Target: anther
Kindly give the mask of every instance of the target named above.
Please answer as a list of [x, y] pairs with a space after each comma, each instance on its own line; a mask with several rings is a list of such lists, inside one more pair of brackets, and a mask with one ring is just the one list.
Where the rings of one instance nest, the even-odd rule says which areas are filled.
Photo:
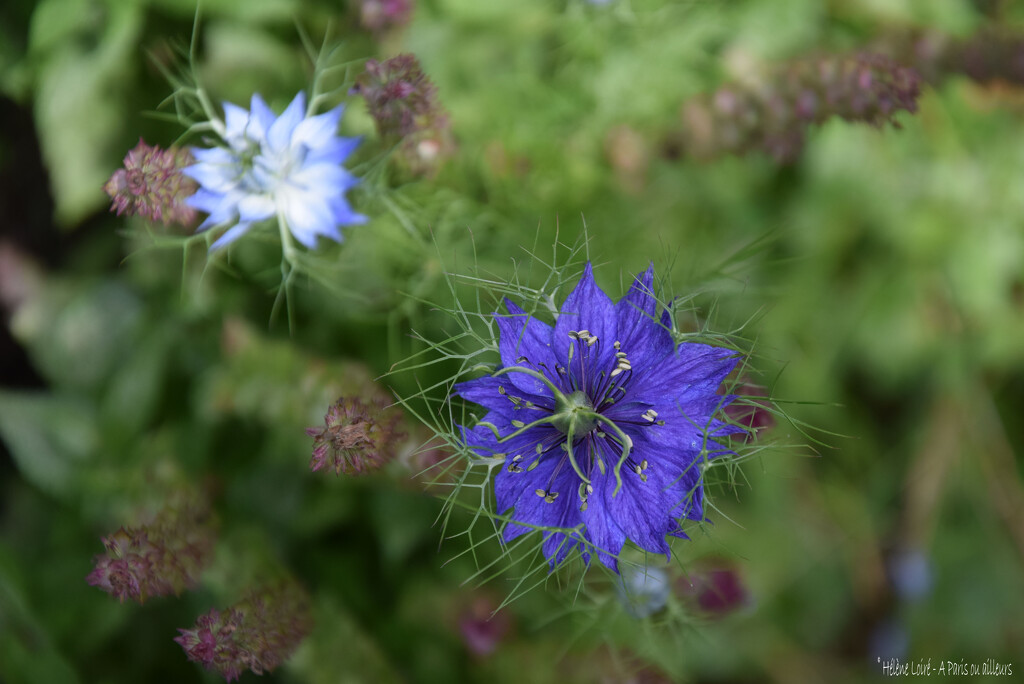
[[525, 422], [517, 420], [512, 420], [511, 423], [512, 426], [517, 428], [521, 428], [525, 426]]
[[621, 345], [619, 341], [616, 340], [613, 344], [613, 346], [616, 351], [620, 350]]
[[499, 385], [498, 391], [500, 395], [505, 395], [506, 393], [505, 387], [503, 385]]
[[558, 492], [552, 492], [543, 497], [546, 503], [553, 503], [558, 496]]

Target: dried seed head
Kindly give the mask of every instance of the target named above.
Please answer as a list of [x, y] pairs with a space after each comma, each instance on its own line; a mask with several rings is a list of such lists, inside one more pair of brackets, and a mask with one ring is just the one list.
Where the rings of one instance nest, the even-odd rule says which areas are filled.
[[307, 428], [306, 433], [314, 439], [310, 470], [317, 471], [329, 466], [338, 474], [359, 475], [379, 468], [395, 455], [395, 448], [406, 435], [399, 428], [401, 413], [396, 410], [390, 410], [382, 399], [377, 398], [367, 401], [357, 398], [339, 398], [327, 411], [324, 428]]

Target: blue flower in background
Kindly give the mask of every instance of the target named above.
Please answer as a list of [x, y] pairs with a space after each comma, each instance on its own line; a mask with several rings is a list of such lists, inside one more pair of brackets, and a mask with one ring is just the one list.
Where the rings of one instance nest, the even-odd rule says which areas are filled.
[[636, 619], [643, 619], [660, 611], [667, 603], [671, 590], [667, 572], [663, 568], [651, 566], [639, 566], [627, 564], [621, 570], [617, 591], [620, 602], [627, 613]]
[[510, 300], [505, 302], [509, 315], [496, 315], [502, 367], [492, 375], [455, 385], [456, 394], [489, 410], [482, 422], [462, 432], [468, 446], [482, 456], [504, 456], [506, 465], [494, 480], [499, 514], [512, 509], [511, 521], [503, 530], [506, 543], [538, 527], [578, 528], [570, 534], [546, 531], [542, 550], [552, 566], [563, 561], [576, 546], [588, 562], [594, 552], [605, 566], [617, 571], [616, 557], [627, 539], [646, 551], [669, 554], [666, 535], [686, 537], [680, 527], [681, 519], [703, 520], [702, 462], [728, 451], [712, 438], [743, 431], [713, 417], [734, 398], [715, 393], [738, 359], [735, 351], [694, 343], [673, 344], [668, 310], [657, 317], [657, 302], [653, 294], [653, 268], [636, 277], [627, 295], [616, 304], [595, 284], [589, 263], [580, 282], [564, 303], [554, 327], [530, 316]]
[[226, 146], [209, 149], [193, 148], [192, 152], [198, 162], [182, 171], [200, 184], [199, 190], [187, 200], [186, 204], [210, 214], [197, 230], [201, 231], [216, 226], [234, 224], [212, 245], [212, 249], [223, 247], [247, 232], [254, 223], [275, 217], [284, 224], [295, 238], [308, 248], [315, 248], [319, 235], [341, 242], [340, 226], [366, 222], [366, 218], [354, 212], [345, 197], [345, 192], [359, 181], [341, 166], [359, 143], [360, 139], [340, 137], [336, 134], [343, 107], [315, 116], [307, 116], [305, 97], [301, 91], [278, 118], [258, 94], [252, 96], [250, 111], [229, 103], [224, 103], [225, 117], [222, 136]]

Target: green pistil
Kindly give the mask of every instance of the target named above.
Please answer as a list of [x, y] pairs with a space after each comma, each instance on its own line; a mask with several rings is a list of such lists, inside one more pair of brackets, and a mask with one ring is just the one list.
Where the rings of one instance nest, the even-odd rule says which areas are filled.
[[592, 403], [583, 391], [576, 391], [567, 396], [563, 395], [557, 398], [552, 425], [565, 434], [573, 434], [577, 436], [582, 436], [587, 434], [595, 428], [597, 423], [596, 414]]

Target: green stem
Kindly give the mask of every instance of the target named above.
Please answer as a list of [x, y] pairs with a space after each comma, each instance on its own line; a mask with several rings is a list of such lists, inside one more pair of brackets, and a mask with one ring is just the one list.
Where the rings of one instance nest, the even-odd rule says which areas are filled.
[[288, 227], [284, 215], [279, 211], [277, 215], [278, 223], [284, 258], [293, 269], [295, 264], [296, 249], [292, 235]]
[[552, 392], [557, 403], [558, 401], [566, 402], [567, 400], [564, 394], [544, 375], [540, 372], [518, 366], [509, 366], [500, 369], [493, 374], [492, 377], [498, 377], [506, 373], [517, 372], [526, 374], [544, 383]]
[[524, 426], [509, 434], [502, 437], [496, 426], [489, 422], [480, 422], [476, 425], [486, 427], [490, 429], [494, 435], [498, 443], [502, 443], [540, 425], [553, 423], [555, 416], [547, 416]]
[[600, 422], [607, 424], [618, 438], [623, 447], [620, 457], [613, 470], [616, 481], [616, 486], [613, 492], [613, 498], [620, 490], [622, 485], [621, 472], [621, 468], [630, 453], [633, 444], [631, 438], [627, 435], [610, 419], [598, 413], [594, 412], [592, 416]]
[[590, 485], [590, 479], [585, 475], [575, 459], [573, 450], [574, 434], [575, 425], [570, 423], [567, 434], [567, 440], [566, 444], [568, 457], [572, 467], [581, 480]]

